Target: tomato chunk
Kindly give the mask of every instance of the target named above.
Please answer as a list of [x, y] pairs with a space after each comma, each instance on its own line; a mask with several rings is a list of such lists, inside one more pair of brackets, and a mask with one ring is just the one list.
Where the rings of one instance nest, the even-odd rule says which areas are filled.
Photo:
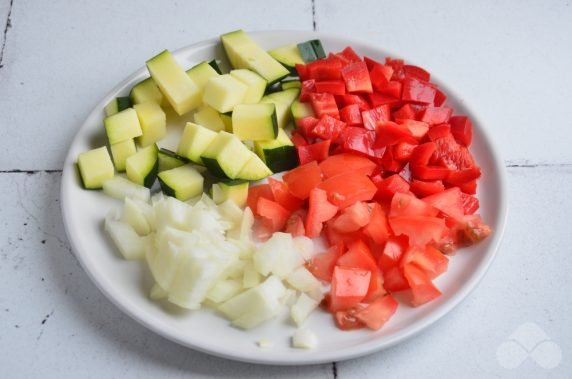
[[424, 202], [439, 210], [449, 216], [453, 218], [458, 220], [462, 218], [464, 214], [463, 206], [463, 202], [461, 192], [458, 187], [454, 187], [427, 197], [423, 198], [423, 202]]
[[369, 223], [363, 228], [364, 235], [368, 236], [371, 240], [377, 244], [382, 244], [389, 238], [390, 234], [389, 223], [388, 225], [386, 214], [382, 207], [378, 203], [374, 203], [370, 206], [372, 206], [371, 214]]
[[338, 207], [327, 201], [327, 192], [319, 188], [314, 188], [310, 191], [309, 200], [308, 212], [305, 225], [306, 237], [314, 238], [319, 236], [323, 227], [323, 223], [334, 217], [338, 210]]
[[330, 309], [335, 312], [336, 311], [345, 310], [355, 306], [363, 300], [368, 291], [371, 275], [371, 271], [354, 268], [346, 268], [335, 265], [332, 278], [330, 296]]
[[441, 236], [446, 229], [445, 221], [441, 218], [424, 216], [401, 216], [389, 218], [389, 223], [393, 231], [397, 235], [404, 235], [409, 236], [410, 245], [423, 246], [432, 241], [439, 241]]
[[357, 202], [342, 210], [341, 214], [333, 220], [332, 227], [336, 230], [342, 233], [347, 233], [357, 231], [369, 223], [371, 218], [370, 209], [366, 203], [362, 202]]
[[275, 179], [271, 177], [267, 177], [268, 183], [271, 190], [273, 199], [279, 204], [283, 207], [290, 211], [298, 210], [303, 204], [302, 200], [292, 195], [288, 188], [287, 184], [281, 181]]
[[303, 200], [309, 197], [310, 191], [320, 183], [322, 179], [322, 174], [317, 162], [313, 160], [312, 162], [302, 165], [284, 174], [283, 179], [287, 184], [290, 192], [295, 196]]
[[350, 172], [365, 175], [370, 175], [377, 165], [368, 158], [348, 153], [343, 153], [341, 154], [333, 155], [322, 161], [319, 166], [325, 178], [329, 178], [344, 173]]
[[424, 271], [413, 264], [406, 264], [403, 269], [404, 275], [411, 289], [413, 297], [412, 302], [412, 306], [419, 306], [428, 302], [440, 296], [441, 292], [435, 287]]
[[248, 193], [247, 204], [254, 214], [258, 214], [257, 209], [258, 200], [261, 196], [269, 200], [274, 200], [274, 197], [271, 188], [269, 184], [261, 184], [254, 186], [250, 187]]
[[397, 309], [398, 303], [391, 295], [385, 295], [387, 296], [380, 297], [371, 303], [366, 307], [356, 312], [356, 318], [369, 328], [375, 330], [379, 329], [393, 316]]
[[348, 172], [328, 178], [317, 186], [319, 188], [327, 192], [329, 201], [341, 209], [348, 207], [358, 201], [367, 201], [371, 200], [377, 191], [377, 187], [373, 183], [367, 176], [358, 173]]
[[290, 212], [275, 201], [269, 200], [263, 197], [259, 197], [258, 200], [256, 209], [258, 214], [262, 217], [266, 226], [273, 232], [281, 231], [283, 229], [290, 214]]
[[335, 266], [338, 259], [342, 253], [342, 245], [333, 245], [326, 251], [315, 255], [307, 262], [306, 266], [309, 271], [317, 278], [323, 281], [328, 282], [332, 280], [333, 271]]
[[396, 193], [392, 198], [389, 216], [391, 217], [412, 216], [422, 216], [435, 217], [438, 213], [438, 209], [431, 205], [432, 204], [416, 198], [417, 197], [404, 193]]

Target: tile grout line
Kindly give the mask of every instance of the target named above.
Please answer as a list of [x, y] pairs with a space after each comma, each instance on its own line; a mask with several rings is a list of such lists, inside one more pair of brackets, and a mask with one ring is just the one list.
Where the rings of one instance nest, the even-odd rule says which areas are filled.
[[316, 31], [317, 29], [316, 20], [315, 3], [316, 0], [312, 0], [311, 2], [312, 8], [312, 17], [313, 31]]
[[3, 64], [4, 52], [5, 48], [7, 39], [8, 29], [11, 28], [11, 16], [13, 5], [13, 0], [10, 0], [10, 4], [8, 13], [5, 27], [3, 33], [3, 40], [2, 45], [0, 49], [0, 70], [3, 66]]
[[333, 361], [335, 362], [332, 362], [332, 367], [333, 379], [337, 379], [338, 377], [338, 375], [337, 362]]
[[14, 169], [12, 170], [0, 170], [0, 174], [24, 174], [31, 175], [39, 173], [49, 173], [47, 174], [56, 173], [61, 173], [64, 171], [60, 169], [56, 169], [36, 170], [26, 170]]

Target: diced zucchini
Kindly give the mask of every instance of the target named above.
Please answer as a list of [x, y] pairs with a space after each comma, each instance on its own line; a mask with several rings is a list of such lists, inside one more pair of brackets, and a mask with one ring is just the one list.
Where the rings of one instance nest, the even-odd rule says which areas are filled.
[[106, 116], [110, 116], [121, 111], [130, 107], [131, 107], [131, 101], [129, 97], [116, 97], [104, 108]]
[[128, 108], [104, 119], [104, 124], [109, 143], [112, 145], [123, 141], [137, 137], [142, 135], [142, 131], [136, 111], [132, 108]]
[[263, 161], [272, 172], [276, 173], [292, 169], [298, 165], [298, 159], [295, 147], [292, 142], [284, 131], [281, 128], [276, 139], [264, 141], [256, 141], [254, 144], [254, 148], [256, 153]]
[[310, 103], [303, 103], [298, 100], [296, 100], [292, 103], [291, 108], [291, 112], [294, 119], [296, 121], [302, 118], [307, 117], [315, 117], [315, 115], [312, 108]]
[[214, 59], [208, 62], [208, 64], [220, 75], [222, 75], [223, 74], [218, 61]]
[[133, 139], [129, 139], [127, 140], [110, 145], [111, 153], [113, 160], [115, 168], [118, 172], [124, 172], [127, 158], [131, 156], [136, 153], [137, 149], [135, 143]]
[[325, 52], [320, 40], [311, 40], [298, 44], [297, 46], [303, 59], [305, 63], [308, 63], [318, 59], [326, 58]]
[[148, 78], [136, 84], [131, 90], [130, 95], [131, 100], [133, 104], [137, 104], [147, 102], [154, 102], [158, 104], [163, 104], [164, 100], [163, 94], [157, 85], [152, 78]]
[[103, 187], [103, 192], [107, 195], [111, 197], [123, 200], [127, 197], [140, 200], [146, 202], [148, 202], [150, 198], [150, 192], [149, 188], [136, 184], [127, 179], [119, 175], [117, 175], [110, 179], [104, 182]]
[[298, 80], [286, 80], [281, 82], [281, 89], [284, 90], [292, 88], [301, 88], [301, 82]]
[[238, 178], [238, 174], [250, 158], [252, 153], [235, 135], [222, 131], [220, 131], [202, 154], [201, 158], [204, 164], [212, 174], [218, 177], [234, 179]]
[[192, 165], [189, 164], [182, 166], [158, 173], [159, 181], [163, 192], [168, 195], [184, 201], [203, 193], [204, 178]]
[[[230, 180], [232, 181], [221, 182], [213, 184], [213, 200], [218, 204], [225, 202], [223, 201], [231, 200], [238, 206], [242, 208], [246, 205], [247, 198], [248, 196], [249, 182], [244, 180]], [[215, 197], [215, 192], [217, 193], [216, 198]]]
[[230, 71], [230, 75], [247, 85], [248, 89], [241, 103], [258, 103], [263, 96], [267, 85], [267, 81], [259, 75], [252, 71], [245, 69], [239, 69]]
[[151, 188], [155, 181], [158, 169], [158, 148], [156, 143], [136, 151], [138, 152], [126, 159], [126, 172], [128, 179], [137, 184], [143, 185], [148, 188]]
[[93, 149], [79, 154], [77, 164], [83, 186], [87, 189], [97, 189], [102, 188], [104, 182], [114, 177], [114, 167], [106, 147], [104, 146], [99, 148]]
[[267, 140], [276, 138], [278, 131], [278, 125], [276, 115], [276, 109], [274, 104], [260, 103], [258, 104], [240, 104], [235, 107], [232, 116], [233, 133], [242, 140], [253, 140], [251, 141]]
[[223, 129], [227, 132], [232, 133], [233, 128], [232, 127], [232, 114], [226, 113], [222, 114], [220, 114], [220, 117], [222, 121], [224, 123], [225, 129]]
[[161, 172], [182, 166], [186, 164], [185, 160], [177, 154], [167, 149], [161, 148], [158, 153], [158, 157], [159, 163], [158, 171]]
[[291, 72], [295, 72], [295, 64], [303, 64], [305, 63], [302, 57], [298, 48], [295, 44], [289, 45], [267, 51], [270, 55], [284, 66]]
[[253, 181], [257, 181], [272, 175], [272, 172], [257, 155], [250, 151], [250, 159], [246, 163], [240, 171], [237, 176], [237, 178], [245, 180]]
[[217, 136], [217, 133], [200, 125], [188, 122], [179, 141], [179, 144], [177, 150], [177, 154], [194, 162], [199, 164], [203, 164], [201, 156], [206, 149]]
[[177, 114], [182, 115], [194, 109], [200, 105], [201, 101], [201, 93], [197, 85], [191, 80], [183, 69], [177, 62], [167, 49], [159, 54], [147, 61], [147, 67], [153, 79], [160, 89], [162, 93], [166, 96], [170, 104], [177, 113]]
[[143, 103], [134, 105], [134, 108], [137, 114], [142, 131], [142, 135], [136, 139], [140, 146], [145, 147], [159, 141], [165, 137], [166, 133], [166, 114], [160, 106], [159, 104], [152, 102]]
[[225, 130], [225, 125], [218, 112], [213, 108], [208, 105], [204, 104], [193, 116], [194, 122], [216, 132], [221, 130]]
[[205, 87], [203, 94], [203, 102], [209, 105], [221, 113], [231, 112], [236, 104], [241, 104], [248, 90], [248, 86], [243, 83], [239, 80], [228, 74], [210, 78]]
[[270, 103], [275, 104], [278, 124], [279, 128], [284, 128], [291, 122], [292, 118], [291, 110], [290, 108], [292, 104], [297, 98], [300, 90], [296, 88], [291, 88], [286, 90], [275, 92], [265, 96], [261, 99], [261, 103]]
[[201, 62], [193, 67], [186, 71], [189, 77], [197, 86], [202, 93], [206, 84], [211, 77], [218, 76], [219, 74], [209, 63], [205, 62]]
[[289, 74], [289, 71], [259, 46], [242, 30], [232, 32], [221, 35], [221, 40], [226, 53], [233, 68], [247, 68], [257, 73], [261, 76], [270, 84], [278, 81]]

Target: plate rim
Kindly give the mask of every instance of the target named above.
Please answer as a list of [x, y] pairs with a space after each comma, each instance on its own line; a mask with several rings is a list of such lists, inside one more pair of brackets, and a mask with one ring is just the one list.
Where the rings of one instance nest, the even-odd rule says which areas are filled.
[[[237, 361], [268, 365], [301, 365], [318, 364], [351, 359], [370, 354], [391, 347], [416, 335], [442, 318], [469, 296], [483, 279], [498, 253], [506, 227], [509, 207], [506, 168], [496, 141], [490, 136], [481, 119], [475, 115], [471, 107], [463, 104], [464, 111], [477, 126], [477, 133], [489, 151], [498, 178], [499, 195], [498, 224], [493, 234], [489, 249], [485, 251], [486, 256], [480, 265], [472, 273], [470, 278], [441, 306], [414, 323], [404, 330], [378, 340], [370, 341], [338, 351], [315, 354], [295, 354], [295, 360], [289, 355], [285, 355], [285, 359], [269, 359], [263, 354], [257, 357], [226, 353], [203, 347], [180, 338], [176, 334], [163, 329], [136, 313], [126, 305], [115, 298], [111, 290], [95, 276], [95, 272], [79, 251], [70, 228], [69, 197], [70, 186], [65, 185], [70, 181], [70, 175], [74, 175], [75, 156], [72, 156], [72, 147], [76, 144], [85, 128], [89, 128], [87, 122], [96, 113], [100, 112], [114, 94], [124, 89], [130, 82], [145, 74], [145, 67], [142, 66], [112, 88], [91, 110], [75, 133], [64, 161], [60, 190], [60, 205], [65, 232], [72, 251], [93, 284], [119, 309], [144, 327], [169, 340], [191, 349], [212, 355]], [[391, 56], [402, 56], [370, 43], [328, 32], [293, 30], [247, 31], [255, 37], [269, 38], [273, 35], [282, 35], [286, 34], [303, 38], [323, 38], [334, 39], [354, 46], [358, 45]], [[209, 38], [172, 51], [174, 56], [182, 54], [187, 50], [191, 51], [218, 44], [219, 38]], [[457, 93], [437, 76], [436, 83], [455, 99], [462, 99]]]

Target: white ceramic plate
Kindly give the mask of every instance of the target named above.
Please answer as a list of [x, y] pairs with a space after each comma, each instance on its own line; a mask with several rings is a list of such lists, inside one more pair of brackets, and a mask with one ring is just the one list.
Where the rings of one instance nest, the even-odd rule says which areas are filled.
[[[69, 150], [63, 172], [61, 193], [62, 213], [67, 234], [73, 250], [90, 278], [113, 303], [134, 319], [153, 331], [185, 346], [208, 353], [236, 360], [267, 364], [301, 365], [343, 360], [368, 354], [395, 344], [417, 333], [442, 317], [466, 297], [484, 275], [499, 248], [507, 213], [506, 183], [503, 164], [478, 118], [464, 104], [461, 97], [441, 82], [435, 80], [449, 96], [448, 103], [453, 106], [457, 114], [469, 114], [475, 126], [472, 151], [484, 174], [479, 183], [480, 212], [487, 223], [493, 227], [494, 234], [482, 243], [462, 250], [451, 259], [448, 272], [435, 281], [444, 294], [437, 300], [418, 308], [413, 308], [401, 303], [395, 316], [379, 331], [362, 330], [346, 332], [336, 328], [330, 315], [322, 311], [315, 311], [304, 325], [318, 334], [319, 346], [313, 350], [298, 350], [290, 347], [290, 338], [295, 328], [284, 319], [279, 319], [249, 331], [239, 330], [230, 326], [228, 322], [209, 311], [183, 312], [170, 309], [149, 299], [147, 295], [151, 284], [150, 274], [141, 262], [124, 261], [118, 254], [103, 231], [103, 217], [109, 209], [120, 204], [117, 200], [106, 197], [102, 192], [81, 190], [74, 165], [75, 160], [80, 152], [105, 144], [105, 135], [102, 122], [104, 106], [114, 97], [127, 94], [133, 85], [148, 75], [146, 69], [142, 68], [117, 86], [98, 104], [80, 128]], [[327, 51], [339, 51], [350, 44], [359, 54], [379, 59], [389, 56], [401, 56], [386, 52], [382, 48], [322, 33], [285, 31], [251, 33], [264, 49], [319, 38]], [[224, 54], [216, 38], [178, 50], [174, 55], [185, 68], [204, 60], [224, 59]], [[169, 127], [169, 136], [161, 145], [173, 148], [180, 128]], [[260, 349], [255, 342], [258, 338], [265, 338], [274, 342], [271, 348]], [[184, 122], [176, 117], [170, 117], [170, 122]], [[444, 339], [435, 343], [447, 343]]]

